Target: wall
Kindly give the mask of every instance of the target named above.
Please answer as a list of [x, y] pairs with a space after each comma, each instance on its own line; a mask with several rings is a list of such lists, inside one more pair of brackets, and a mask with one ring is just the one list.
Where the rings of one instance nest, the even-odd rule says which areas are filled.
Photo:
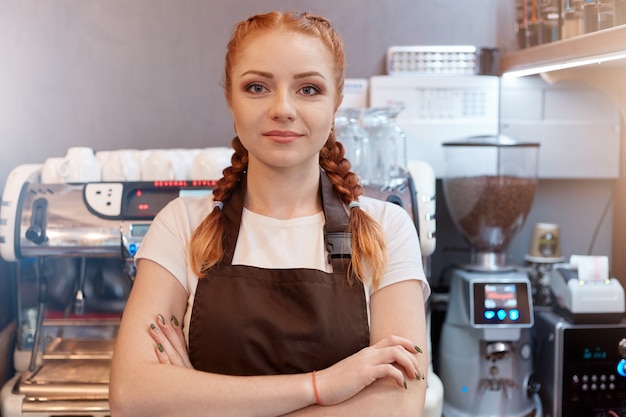
[[0, 139], [5, 146], [0, 154], [0, 184], [4, 184], [8, 171], [17, 164], [43, 161], [47, 156], [60, 156], [71, 146], [91, 146], [97, 150], [129, 148], [196, 147], [228, 144], [233, 134], [232, 125], [219, 84], [225, 45], [235, 22], [253, 13], [275, 9], [307, 9], [330, 18], [345, 38], [349, 77], [366, 77], [384, 73], [385, 52], [389, 46], [419, 44], [470, 44], [479, 46], [507, 48], [512, 42], [513, 2], [502, 0], [475, 0], [471, 2], [407, 0], [384, 2], [373, 0], [303, 0], [298, 2], [273, 0], [259, 1], [153, 0], [0, 0]]

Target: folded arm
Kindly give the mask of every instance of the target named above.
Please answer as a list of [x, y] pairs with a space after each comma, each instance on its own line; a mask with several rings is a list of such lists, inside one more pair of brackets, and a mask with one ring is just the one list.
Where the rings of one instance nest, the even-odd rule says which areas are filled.
[[[377, 297], [381, 289], [372, 299], [372, 339], [373, 345], [329, 368], [317, 372], [317, 383], [320, 397], [327, 406], [312, 406], [316, 401], [310, 374], [244, 377], [228, 376], [192, 370], [185, 351], [175, 337], [166, 337], [167, 343], [158, 335], [167, 336], [168, 331], [181, 331], [171, 327], [170, 317], [183, 318], [187, 304], [187, 293], [171, 274], [154, 262], [142, 260], [121, 324], [111, 370], [110, 400], [113, 417], [166, 415], [179, 416], [244, 416], [252, 414], [259, 416], [296, 415], [356, 415], [382, 415], [363, 406], [388, 406], [398, 407], [397, 400], [401, 400], [401, 405], [408, 402], [407, 397], [413, 404], [406, 407], [419, 407], [425, 391], [425, 381], [415, 379], [415, 374], [422, 375], [421, 369], [427, 370], [426, 354], [416, 354], [412, 342], [425, 347], [425, 335], [420, 335], [420, 325], [412, 325], [410, 332], [391, 323], [394, 316], [389, 321], [375, 318], [374, 313], [377, 304], [381, 314], [387, 311], [385, 297]], [[384, 337], [395, 333], [385, 333], [398, 329], [399, 335], [413, 336], [410, 342], [404, 338]], [[407, 321], [419, 316], [419, 311], [405, 312], [412, 315]], [[416, 304], [421, 304], [421, 286]], [[156, 319], [158, 312], [165, 320]], [[383, 408], [387, 416], [390, 408]], [[150, 323], [157, 325], [151, 330]]]

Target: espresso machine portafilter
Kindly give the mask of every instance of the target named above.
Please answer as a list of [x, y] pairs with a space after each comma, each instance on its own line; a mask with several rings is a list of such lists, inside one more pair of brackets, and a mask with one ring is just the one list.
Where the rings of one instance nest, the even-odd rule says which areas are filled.
[[473, 137], [463, 141], [443, 143], [447, 161], [447, 172], [443, 182], [444, 196], [453, 221], [469, 245], [471, 258], [469, 262], [452, 268], [450, 276], [449, 305], [442, 328], [440, 343], [440, 374], [444, 387], [444, 416], [449, 417], [522, 417], [539, 415], [541, 406], [536, 393], [538, 385], [533, 382], [533, 349], [530, 329], [534, 323], [530, 281], [526, 272], [506, 262], [506, 248], [523, 223], [531, 207], [536, 186], [537, 154], [538, 144], [522, 142], [501, 135]]

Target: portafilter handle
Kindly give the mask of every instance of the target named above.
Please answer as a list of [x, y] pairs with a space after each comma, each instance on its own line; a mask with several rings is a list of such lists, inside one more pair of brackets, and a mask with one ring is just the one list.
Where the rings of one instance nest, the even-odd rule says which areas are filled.
[[38, 279], [39, 283], [37, 319], [29, 366], [29, 371], [33, 372], [36, 369], [38, 352], [41, 344], [41, 336], [43, 329], [43, 322], [47, 300], [48, 289], [47, 280], [43, 272], [43, 259], [40, 259], [38, 267]]

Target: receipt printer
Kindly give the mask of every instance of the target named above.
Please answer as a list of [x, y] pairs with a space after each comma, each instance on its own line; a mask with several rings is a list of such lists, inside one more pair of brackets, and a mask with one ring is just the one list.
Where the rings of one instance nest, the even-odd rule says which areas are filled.
[[551, 290], [554, 296], [555, 310], [571, 323], [619, 323], [624, 317], [625, 308], [624, 289], [617, 279], [609, 277], [608, 268], [608, 258], [600, 256], [581, 256], [573, 255], [568, 263], [560, 263], [553, 266], [550, 279]]

